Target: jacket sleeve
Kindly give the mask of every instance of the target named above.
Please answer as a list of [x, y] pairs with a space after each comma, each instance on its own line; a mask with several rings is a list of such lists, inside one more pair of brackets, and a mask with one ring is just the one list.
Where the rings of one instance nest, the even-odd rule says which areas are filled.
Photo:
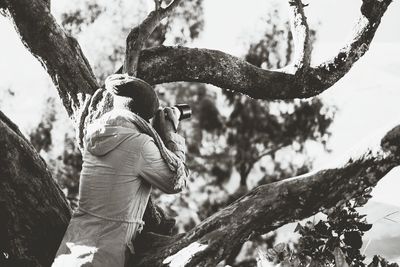
[[[157, 146], [152, 138], [148, 138], [144, 143], [141, 152], [142, 165], [139, 175], [148, 182], [152, 185], [158, 188], [165, 193], [172, 194], [180, 192], [182, 190], [174, 190], [174, 178], [176, 173], [172, 172], [162, 157], [160, 152]], [[185, 156], [184, 149], [184, 139], [177, 134], [172, 134], [166, 141], [166, 146], [180, 158], [184, 160]]]

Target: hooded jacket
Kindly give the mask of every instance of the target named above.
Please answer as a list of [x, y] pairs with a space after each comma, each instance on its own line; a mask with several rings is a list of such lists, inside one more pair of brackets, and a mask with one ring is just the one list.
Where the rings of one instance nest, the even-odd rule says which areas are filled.
[[[127, 259], [128, 252], [133, 253], [132, 241], [143, 226], [142, 218], [151, 192], [152, 185], [167, 193], [178, 193], [174, 188], [173, 178], [176, 174], [172, 172], [164, 161], [153, 139], [141, 131], [123, 115], [129, 111], [121, 110], [114, 110], [104, 115], [102, 119], [89, 126], [85, 138], [85, 144], [80, 182], [78, 211], [73, 215], [58, 251], [53, 266], [90, 266], [124, 266]], [[167, 142], [173, 146], [176, 154], [182, 157], [184, 149], [184, 139], [180, 136], [174, 133]]]

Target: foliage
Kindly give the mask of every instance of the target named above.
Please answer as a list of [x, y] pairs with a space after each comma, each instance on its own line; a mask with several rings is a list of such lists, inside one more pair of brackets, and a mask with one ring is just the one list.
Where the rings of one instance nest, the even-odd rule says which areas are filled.
[[[122, 65], [125, 54], [125, 40], [131, 29], [140, 23], [141, 19], [145, 17], [148, 11], [146, 9], [148, 2], [141, 0], [119, 0], [114, 2], [89, 0], [82, 1], [76, 0], [71, 0], [75, 4], [69, 9], [63, 10], [60, 15], [61, 23], [68, 33], [77, 38], [89, 60], [92, 64], [94, 72], [102, 84], [107, 76], [114, 72]], [[162, 21], [150, 37], [145, 44], [145, 48], [156, 46], [163, 44], [176, 45], [182, 45], [194, 40], [198, 37], [204, 26], [203, 9], [203, 0], [196, 0], [194, 1], [183, 1], [171, 16]], [[95, 32], [97, 41], [93, 41], [92, 32]]]
[[78, 197], [79, 189], [79, 182], [80, 172], [82, 168], [82, 156], [78, 148], [74, 138], [66, 134], [64, 140], [64, 149], [63, 154], [56, 159], [61, 162], [54, 171], [55, 171], [55, 177], [61, 187], [67, 189], [67, 198], [70, 203], [70, 205], [73, 210], [77, 208]]
[[[328, 211], [326, 220], [320, 220], [316, 223], [308, 220], [304, 225], [299, 223], [294, 231], [300, 234], [299, 240], [292, 245], [280, 243], [267, 250], [265, 258], [271, 262], [277, 263], [281, 263], [281, 266], [306, 267], [304, 266], [347, 266], [362, 267], [367, 266], [365, 263], [365, 257], [360, 250], [363, 243], [362, 236], [372, 228], [372, 224], [367, 223], [365, 216], [358, 213], [357, 209], [366, 204], [371, 195], [372, 188], [369, 188], [360, 196]], [[390, 264], [384, 259], [376, 255], [373, 260], [368, 266], [398, 266], [397, 264]], [[344, 262], [338, 265], [339, 260]]]
[[367, 266], [370, 267], [398, 267], [400, 266], [396, 263], [390, 263], [385, 259], [380, 256], [375, 255], [373, 258], [372, 262]]
[[84, 28], [95, 22], [95, 21], [104, 11], [104, 7], [102, 8], [96, 1], [93, 0], [89, 1], [84, 1], [84, 7], [79, 9], [72, 10], [69, 12], [65, 12], [61, 14], [61, 23], [63, 27], [68, 33], [72, 35], [76, 35], [80, 33]]
[[48, 98], [46, 102], [46, 109], [39, 124], [36, 129], [33, 130], [29, 135], [30, 141], [37, 151], [39, 152], [42, 150], [49, 151], [52, 143], [52, 139], [51, 132], [53, 128], [53, 124], [56, 120], [55, 113], [55, 105], [54, 98]]

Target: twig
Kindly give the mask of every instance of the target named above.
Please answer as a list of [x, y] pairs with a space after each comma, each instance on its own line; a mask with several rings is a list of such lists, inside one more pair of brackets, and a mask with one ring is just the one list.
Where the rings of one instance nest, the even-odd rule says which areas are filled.
[[175, 0], [170, 3], [166, 8], [162, 8], [160, 0], [154, 0], [155, 4], [155, 10], [149, 13], [147, 17], [136, 27], [132, 29], [127, 38], [126, 52], [125, 56], [125, 60], [123, 68], [123, 72], [133, 76], [136, 76], [137, 73], [138, 63], [140, 52], [144, 45], [146, 41], [161, 21], [161, 20], [170, 15], [179, 4], [181, 0]]
[[301, 0], [293, 0], [289, 1], [291, 17], [291, 27], [294, 43], [295, 49], [293, 66], [294, 66], [296, 72], [305, 68], [307, 69], [310, 65], [311, 57], [311, 52], [312, 48], [309, 33], [309, 29], [306, 16], [305, 17], [303, 7], [307, 6], [303, 4]]

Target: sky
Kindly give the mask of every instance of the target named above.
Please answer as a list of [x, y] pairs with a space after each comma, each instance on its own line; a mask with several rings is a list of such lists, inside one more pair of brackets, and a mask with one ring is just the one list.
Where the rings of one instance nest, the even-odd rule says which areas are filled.
[[[368, 52], [359, 60], [345, 77], [321, 95], [326, 102], [337, 106], [339, 110], [337, 114], [331, 129], [333, 133], [329, 145], [333, 152], [328, 154], [320, 151], [310, 151], [316, 159], [315, 168], [322, 167], [339, 158], [354, 146], [359, 140], [368, 139], [370, 135], [374, 135], [374, 131], [400, 121], [400, 106], [398, 102], [400, 98], [400, 36], [397, 31], [400, 26], [400, 1], [393, 1], [384, 17]], [[287, 1], [273, 4], [269, 1], [261, 0], [248, 0], [245, 4], [238, 0], [205, 0], [205, 7], [206, 22], [204, 32], [201, 37], [193, 46], [204, 47], [222, 50], [239, 56], [244, 54], [249, 40], [255, 39], [262, 34], [262, 27], [266, 25], [263, 16], [270, 7], [276, 8], [281, 12], [282, 17], [287, 16]], [[317, 29], [317, 40], [313, 50], [312, 61], [315, 65], [335, 55], [351, 36], [354, 26], [358, 19], [361, 1], [351, 0], [310, 0], [303, 2], [309, 4], [305, 9], [309, 24]], [[396, 168], [378, 184], [373, 193], [375, 201], [383, 202], [400, 207], [400, 198], [397, 190], [400, 186], [400, 169]], [[221, 18], [220, 11], [224, 9], [224, 14]]]
[[[323, 100], [338, 107], [338, 112], [332, 126], [332, 136], [329, 143], [332, 153], [310, 150], [310, 154], [316, 158], [315, 167], [320, 167], [335, 161], [358, 143], [383, 127], [400, 121], [400, 33], [400, 1], [396, 0], [389, 6], [368, 52], [361, 58], [344, 78], [321, 95]], [[0, 109], [19, 125], [23, 132], [27, 133], [29, 129], [38, 124], [46, 96], [57, 95], [47, 74], [21, 43], [11, 24], [4, 18], [0, 16], [0, 36], [2, 36], [0, 54]], [[218, 49], [237, 56], [242, 56], [251, 40], [255, 40], [262, 35], [265, 24], [264, 15], [272, 8], [278, 8], [282, 17], [287, 16], [287, 1], [247, 0], [204, 0], [205, 28], [199, 39], [190, 46]], [[317, 40], [313, 51], [312, 62], [317, 64], [337, 53], [338, 49], [349, 39], [358, 16], [361, 0], [309, 0], [304, 2], [309, 4], [305, 9], [310, 25], [317, 29]], [[385, 240], [389, 236], [398, 242], [400, 238], [391, 233], [400, 231], [399, 224], [390, 224], [374, 203], [383, 203], [388, 204], [382, 212], [390, 213], [400, 210], [400, 199], [398, 191], [400, 187], [400, 168], [396, 168], [381, 180], [373, 192], [373, 201], [369, 209], [373, 211], [371, 220], [377, 221], [375, 235], [373, 231], [370, 238], [375, 240], [368, 249], [374, 250], [374, 246], [382, 247], [385, 243], [380, 243], [376, 240]], [[57, 13], [63, 6], [63, 0], [53, 0]], [[13, 100], [4, 101], [10, 94], [14, 95]], [[153, 1], [148, 0], [150, 8]], [[57, 116], [66, 117], [65, 113]], [[23, 105], [16, 105], [22, 101]]]
[[[320, 95], [325, 102], [338, 106], [338, 111], [331, 128], [332, 134], [329, 145], [333, 152], [329, 153], [318, 150], [314, 151], [310, 149], [309, 153], [315, 156], [315, 168], [331, 165], [355, 146], [364, 146], [357, 143], [368, 143], [368, 139], [389, 126], [400, 122], [400, 35], [398, 30], [400, 26], [400, 1], [393, 1], [383, 18], [378, 30], [368, 52], [357, 62], [346, 76], [325, 92]], [[249, 40], [257, 40], [265, 26], [263, 16], [271, 6], [277, 8], [283, 16], [287, 15], [286, 9], [287, 1], [280, 1], [280, 4], [271, 4], [271, 1], [259, 0], [249, 0], [245, 1], [233, 0], [205, 0], [206, 25], [203, 35], [193, 46], [217, 49], [239, 56], [245, 53]], [[367, 220], [374, 223], [373, 228], [365, 235], [362, 251], [369, 257], [379, 253], [393, 261], [400, 262], [398, 247], [400, 247], [400, 199], [399, 195], [400, 181], [400, 168], [395, 168], [379, 182], [372, 192], [373, 198], [361, 212], [367, 214]], [[335, 55], [351, 36], [354, 26], [358, 19], [361, 0], [311, 0], [303, 2], [309, 4], [305, 9], [310, 26], [317, 29], [317, 40], [313, 50], [312, 61], [315, 65]], [[279, 232], [282, 241], [292, 238], [295, 225], [288, 225]], [[221, 9], [225, 13], [221, 17]]]

